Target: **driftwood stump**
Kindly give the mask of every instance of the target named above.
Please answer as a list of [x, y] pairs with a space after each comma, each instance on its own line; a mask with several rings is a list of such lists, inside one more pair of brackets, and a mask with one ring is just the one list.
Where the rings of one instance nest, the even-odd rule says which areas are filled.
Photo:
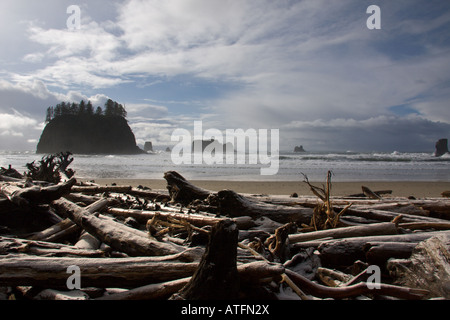
[[174, 171], [169, 171], [164, 173], [164, 177], [168, 183], [167, 188], [173, 202], [177, 202], [186, 205], [190, 204], [193, 201], [198, 199], [200, 200], [204, 200], [210, 195], [210, 191], [200, 188], [192, 184], [182, 176], [178, 173]]
[[239, 288], [239, 280], [237, 268], [237, 248], [238, 230], [235, 223], [231, 220], [227, 219], [217, 223], [212, 229], [209, 242], [198, 268], [190, 281], [179, 293], [175, 294], [172, 298], [178, 300], [182, 299], [191, 300], [216, 300], [237, 299]]

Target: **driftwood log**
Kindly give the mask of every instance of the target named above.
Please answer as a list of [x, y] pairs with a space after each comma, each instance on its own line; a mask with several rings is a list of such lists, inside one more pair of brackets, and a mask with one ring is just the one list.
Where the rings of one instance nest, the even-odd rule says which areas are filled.
[[5, 237], [0, 237], [0, 256], [3, 255], [18, 253], [50, 257], [50, 256], [57, 257], [102, 257], [106, 255], [102, 250], [81, 250], [81, 248], [74, 246], [42, 241], [38, 241]]
[[217, 199], [219, 204], [220, 214], [232, 217], [241, 216], [249, 216], [255, 219], [261, 217], [265, 217], [277, 222], [282, 223], [295, 222], [300, 224], [303, 223], [309, 223], [313, 214], [313, 210], [309, 208], [295, 207], [290, 207], [270, 204], [262, 202], [257, 202], [251, 199], [238, 194], [231, 190], [222, 190], [217, 193]]
[[69, 266], [76, 266], [80, 268], [81, 280], [81, 286], [132, 288], [144, 284], [157, 283], [191, 276], [197, 270], [198, 262], [180, 262], [167, 260], [163, 261], [150, 257], [118, 258], [79, 258], [34, 256], [19, 254], [0, 256], [0, 286], [35, 286], [61, 288], [67, 288], [66, 283], [69, 276], [67, 270]]
[[[351, 265], [354, 261], [359, 260], [366, 261], [367, 244], [373, 242], [398, 242], [413, 243], [417, 244], [422, 241], [439, 234], [449, 234], [450, 231], [442, 231], [440, 232], [425, 232], [421, 233], [386, 236], [379, 236], [359, 237], [344, 239], [330, 240], [319, 243], [317, 248], [322, 264], [329, 267], [341, 267], [344, 265]], [[402, 257], [405, 254], [401, 253]]]
[[173, 171], [169, 171], [163, 174], [168, 184], [167, 187], [172, 201], [186, 205], [190, 204], [193, 200], [205, 200], [209, 196], [211, 192], [198, 187], [192, 184], [177, 172]]
[[315, 231], [314, 232], [300, 233], [294, 234], [289, 236], [289, 240], [291, 244], [301, 242], [319, 239], [330, 238], [336, 239], [343, 238], [349, 238], [363, 236], [388, 235], [393, 235], [399, 233], [395, 224], [390, 222], [385, 223], [380, 223], [356, 226]]
[[[387, 296], [403, 299], [448, 298], [450, 198], [411, 199], [362, 188], [364, 192], [356, 197], [332, 197], [329, 178], [325, 197], [316, 195], [319, 189], [309, 184], [316, 196], [302, 195], [297, 197], [242, 195], [230, 190], [214, 192], [197, 187], [175, 171], [165, 172], [168, 192], [125, 186], [101, 186], [90, 183], [81, 184], [63, 174], [46, 169], [69, 171], [66, 166], [59, 167], [48, 161], [43, 163], [47, 176], [58, 181], [25, 180], [20, 177], [0, 177], [0, 297], [22, 299], [80, 300], [97, 298], [108, 300], [163, 299], [275, 299], [361, 298], [383, 299]], [[367, 271], [371, 265], [379, 266], [383, 273], [379, 289], [369, 289]], [[81, 290], [68, 290], [69, 266], [79, 267], [81, 274]], [[327, 216], [337, 218], [323, 230], [314, 230], [316, 215], [325, 208]], [[70, 159], [62, 157], [63, 163], [70, 163]], [[36, 173], [40, 168], [31, 166]], [[342, 280], [333, 281], [332, 276]]]
[[76, 178], [72, 178], [66, 182], [56, 185], [52, 185], [47, 187], [33, 186], [26, 188], [21, 188], [15, 185], [9, 184], [4, 184], [1, 189], [1, 192], [13, 203], [24, 210], [30, 210], [33, 203], [33, 205], [45, 203], [49, 203], [54, 200], [58, 199], [64, 195], [70, 192], [71, 188], [76, 182]]

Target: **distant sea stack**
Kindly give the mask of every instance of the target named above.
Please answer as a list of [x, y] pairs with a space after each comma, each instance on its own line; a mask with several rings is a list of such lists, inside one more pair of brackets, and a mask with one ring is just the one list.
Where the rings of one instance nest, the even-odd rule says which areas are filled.
[[209, 139], [211, 140], [194, 140], [192, 143], [192, 152], [196, 152], [195, 146], [200, 146], [201, 148], [201, 152], [204, 152], [207, 147], [211, 145], [211, 149], [218, 150], [222, 149], [224, 154], [225, 153], [229, 150], [234, 152], [234, 145], [231, 143], [222, 144], [214, 139]]
[[136, 145], [135, 137], [125, 118], [126, 113], [122, 106], [110, 100], [107, 101], [105, 112], [99, 106], [94, 114], [91, 106], [87, 105], [83, 102], [79, 104], [67, 104], [63, 103], [63, 108], [59, 103], [55, 108], [51, 107], [47, 110], [47, 124], [42, 133], [37, 148], [37, 153], [55, 153], [69, 151], [75, 154], [137, 154], [145, 152]]
[[435, 151], [434, 155], [437, 157], [439, 157], [449, 152], [448, 147], [448, 139], [441, 139], [437, 141], [435, 145]]
[[295, 146], [294, 151], [296, 153], [306, 152], [303, 147], [302, 145], [300, 146]]
[[146, 143], [145, 141], [144, 147], [144, 151], [149, 152], [154, 152], [153, 148], [152, 143], [151, 141], [147, 141]]

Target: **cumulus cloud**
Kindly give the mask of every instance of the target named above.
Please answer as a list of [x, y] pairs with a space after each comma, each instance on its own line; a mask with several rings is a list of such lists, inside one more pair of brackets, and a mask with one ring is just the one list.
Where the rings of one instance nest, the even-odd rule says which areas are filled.
[[38, 123], [35, 119], [28, 117], [21, 113], [15, 110], [12, 110], [12, 113], [0, 113], [0, 150], [21, 150], [21, 146], [24, 144], [17, 144], [18, 141], [22, 141], [24, 139], [29, 139], [41, 129]]

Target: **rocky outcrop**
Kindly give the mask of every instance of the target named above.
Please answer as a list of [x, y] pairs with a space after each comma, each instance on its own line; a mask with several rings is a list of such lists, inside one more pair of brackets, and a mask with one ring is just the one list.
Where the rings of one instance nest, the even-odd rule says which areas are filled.
[[149, 152], [154, 152], [152, 144], [152, 142], [148, 141], [146, 143], [145, 141], [144, 147], [144, 151]]
[[228, 146], [228, 150], [233, 150], [234, 153], [234, 146], [232, 143], [222, 144], [219, 142], [213, 139], [209, 140], [194, 140], [192, 143], [192, 152], [196, 152], [195, 148], [196, 144], [201, 146], [201, 152], [205, 151], [205, 148], [209, 146], [210, 145], [216, 150], [220, 150], [221, 148], [223, 149], [223, 153], [227, 153], [227, 148]]
[[441, 139], [437, 141], [435, 147], [435, 151], [434, 155], [437, 157], [439, 157], [447, 153], [449, 153], [448, 146], [448, 139]]
[[300, 146], [295, 146], [294, 151], [296, 153], [306, 152], [303, 147], [302, 145]]
[[125, 118], [118, 116], [112, 116], [92, 115], [88, 116], [78, 115], [63, 115], [54, 118], [47, 124], [42, 133], [37, 148], [37, 153], [56, 153], [69, 151], [75, 154], [134, 154], [143, 153], [145, 152], [136, 145], [135, 137]]

